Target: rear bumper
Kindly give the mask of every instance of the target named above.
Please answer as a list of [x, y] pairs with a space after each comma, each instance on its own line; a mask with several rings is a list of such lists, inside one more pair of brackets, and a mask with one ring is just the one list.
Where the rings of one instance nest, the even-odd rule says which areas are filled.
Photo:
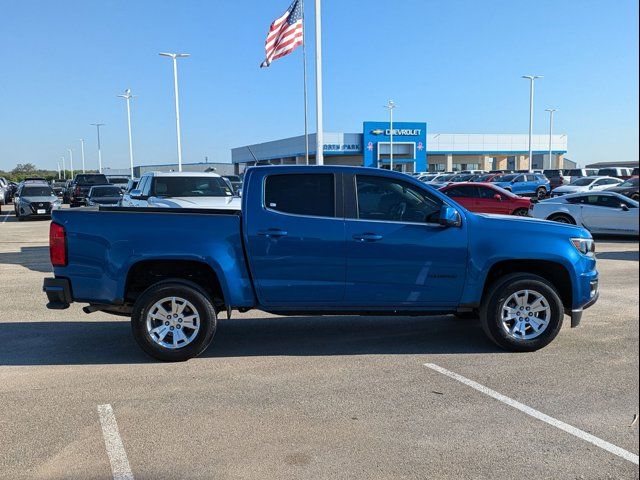
[[52, 309], [66, 309], [73, 301], [71, 291], [71, 286], [69, 280], [65, 278], [44, 278], [43, 290], [46, 294], [49, 301], [47, 304], [47, 308]]

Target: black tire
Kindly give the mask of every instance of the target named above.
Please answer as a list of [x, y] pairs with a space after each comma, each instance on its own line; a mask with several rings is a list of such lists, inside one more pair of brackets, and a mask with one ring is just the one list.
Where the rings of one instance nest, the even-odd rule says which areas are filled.
[[640, 199], [640, 194], [636, 193], [632, 194], [631, 198], [636, 201], [639, 201]]
[[546, 188], [542, 187], [539, 187], [536, 191], [536, 197], [540, 200], [544, 199], [547, 195], [547, 191]]
[[517, 208], [512, 214], [512, 215], [517, 216], [529, 216], [529, 209], [525, 208]]
[[[173, 362], [184, 361], [199, 355], [210, 345], [216, 330], [217, 322], [216, 312], [209, 296], [195, 284], [177, 279], [170, 279], [153, 285], [143, 292], [137, 300], [134, 306], [131, 319], [131, 325], [134, 338], [143, 351], [156, 359]], [[184, 299], [191, 303], [195, 308], [199, 317], [199, 329], [194, 339], [185, 346], [174, 349], [164, 347], [153, 340], [147, 329], [147, 315], [149, 311], [156, 303], [164, 298], [176, 296]]]
[[[490, 288], [480, 311], [481, 324], [485, 333], [492, 341], [505, 350], [516, 352], [528, 352], [537, 350], [546, 346], [555, 338], [561, 329], [564, 317], [564, 307], [557, 291], [553, 285], [541, 277], [532, 274], [522, 273], [515, 273], [503, 277], [497, 280]], [[548, 303], [550, 310], [550, 315], [548, 326], [539, 336], [529, 339], [516, 338], [508, 333], [503, 326], [501, 314], [502, 306], [512, 294], [523, 290], [528, 290], [536, 292], [542, 295]]]
[[561, 223], [572, 225], [576, 225], [576, 221], [570, 216], [565, 214], [554, 214], [556, 215], [551, 215], [548, 219], [548, 220], [556, 222]]

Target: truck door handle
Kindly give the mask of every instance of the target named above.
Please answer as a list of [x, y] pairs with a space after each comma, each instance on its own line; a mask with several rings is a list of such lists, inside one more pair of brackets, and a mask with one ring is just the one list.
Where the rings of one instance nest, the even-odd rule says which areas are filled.
[[381, 240], [384, 236], [374, 233], [363, 233], [361, 234], [357, 234], [352, 237], [355, 240], [363, 242], [373, 242]]
[[267, 230], [261, 230], [256, 233], [259, 235], [264, 236], [268, 238], [277, 238], [287, 236], [288, 232], [283, 230], [277, 229], [269, 229]]

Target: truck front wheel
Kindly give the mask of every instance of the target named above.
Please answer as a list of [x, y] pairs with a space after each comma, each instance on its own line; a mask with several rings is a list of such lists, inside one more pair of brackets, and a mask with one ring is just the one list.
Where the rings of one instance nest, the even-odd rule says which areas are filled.
[[199, 355], [208, 347], [212, 340], [216, 329], [217, 319], [214, 307], [209, 297], [196, 286], [186, 282], [167, 280], [149, 287], [136, 301], [131, 320], [133, 336], [140, 347], [149, 355], [162, 361], [184, 361]]
[[541, 277], [531, 274], [517, 273], [504, 276], [492, 285], [482, 306], [480, 318], [483, 329], [487, 336], [498, 345], [506, 350], [520, 352], [535, 351], [549, 344], [560, 331], [564, 316], [564, 310], [562, 302], [554, 286]]

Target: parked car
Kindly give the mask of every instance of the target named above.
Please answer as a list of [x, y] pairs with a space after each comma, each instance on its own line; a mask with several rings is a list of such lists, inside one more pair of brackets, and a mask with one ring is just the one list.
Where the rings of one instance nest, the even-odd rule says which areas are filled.
[[598, 299], [598, 276], [592, 236], [584, 228], [528, 219], [470, 213], [446, 195], [402, 173], [359, 167], [319, 166], [268, 166], [248, 169], [245, 178], [242, 214], [224, 209], [208, 210], [132, 209], [128, 211], [56, 210], [50, 229], [50, 253], [55, 277], [43, 280], [49, 308], [67, 308], [71, 302], [89, 303], [84, 312], [100, 311], [131, 316], [133, 336], [144, 351], [159, 359], [173, 361], [186, 360], [203, 352], [212, 341], [219, 312], [244, 311], [254, 308], [277, 314], [441, 315], [477, 313], [486, 335], [503, 348], [514, 351], [533, 351], [548, 345], [560, 331], [565, 313], [571, 316], [572, 327], [579, 324], [583, 311]]
[[564, 175], [569, 181], [571, 183], [579, 178], [587, 177], [598, 176], [598, 169], [586, 168], [581, 169], [569, 169], [564, 171]]
[[51, 188], [53, 189], [57, 196], [62, 197], [63, 195], [66, 184], [67, 183], [63, 180], [52, 180], [50, 183]]
[[612, 167], [608, 167], [606, 168], [602, 168], [598, 170], [598, 176], [603, 176], [616, 177], [620, 179], [625, 180], [631, 178], [632, 174], [632, 169], [628, 168]]
[[478, 213], [488, 213], [508, 215], [528, 216], [531, 203], [531, 199], [518, 196], [495, 185], [490, 183], [476, 183], [467, 182], [463, 183], [454, 183], [441, 188], [440, 191], [457, 202], [470, 211]]
[[544, 175], [536, 174], [509, 174], [494, 180], [494, 184], [517, 195], [530, 195], [535, 196], [539, 199], [545, 198], [551, 191], [551, 185], [549, 180]]
[[632, 199], [636, 201], [640, 200], [639, 187], [639, 177], [632, 177], [632, 178], [612, 187], [608, 187], [605, 191], [609, 191], [621, 194]]
[[62, 191], [62, 203], [65, 204], [70, 204], [71, 191], [72, 187], [73, 180], [65, 180], [65, 185]]
[[504, 174], [498, 173], [486, 173], [484, 174], [478, 175], [471, 181], [476, 182], [492, 182], [496, 179], [503, 175]]
[[92, 186], [97, 185], [105, 185], [109, 183], [107, 177], [103, 174], [77, 174], [74, 179], [68, 187], [69, 202], [71, 207], [77, 207], [86, 204], [85, 200], [87, 194]]
[[632, 176], [636, 177], [640, 175], [640, 168], [637, 167], [632, 170]]
[[8, 199], [9, 197], [8, 191], [9, 193], [9, 183], [4, 177], [0, 177], [0, 213], [3, 205], [10, 203]]
[[565, 176], [564, 171], [560, 169], [547, 169], [542, 172], [549, 180], [551, 184], [551, 188], [552, 190], [556, 188], [570, 183], [569, 177]]
[[238, 196], [234, 196], [232, 189], [220, 175], [214, 173], [200, 172], [149, 172], [142, 175], [139, 182], [138, 188], [130, 192], [131, 206], [138, 207], [194, 208], [217, 208], [235, 210], [240, 210], [241, 200]]
[[91, 187], [86, 197], [86, 206], [118, 206], [123, 195], [122, 190], [118, 185], [97, 185]]
[[467, 182], [474, 181], [472, 180], [478, 176], [478, 174], [466, 173], [465, 173], [455, 174], [449, 181], [452, 183]]
[[117, 176], [107, 176], [107, 179], [109, 184], [118, 186], [120, 189], [124, 191], [124, 190], [127, 186], [130, 179], [129, 177]]
[[552, 196], [555, 197], [573, 193], [593, 191], [601, 191], [613, 186], [619, 185], [622, 182], [619, 178], [595, 176], [597, 177], [586, 177], [580, 178], [568, 185], [565, 185], [552, 190]]
[[440, 174], [430, 180], [425, 182], [429, 185], [435, 188], [440, 188], [446, 185], [451, 182], [451, 180], [458, 174], [446, 173], [444, 174]]
[[592, 193], [579, 193], [546, 200], [534, 205], [531, 216], [541, 219], [545, 219], [562, 223], [582, 226], [594, 234], [639, 235], [638, 202], [614, 192], [603, 191]]
[[129, 207], [133, 206], [132, 201], [130, 196], [130, 192], [136, 189], [139, 183], [139, 179], [137, 178], [129, 179], [129, 180], [123, 192], [123, 194], [118, 206]]
[[46, 181], [42, 182], [35, 182], [20, 182], [14, 198], [14, 210], [17, 220], [22, 222], [25, 218], [42, 217], [50, 217], [53, 210], [60, 209], [61, 202], [51, 187]]

